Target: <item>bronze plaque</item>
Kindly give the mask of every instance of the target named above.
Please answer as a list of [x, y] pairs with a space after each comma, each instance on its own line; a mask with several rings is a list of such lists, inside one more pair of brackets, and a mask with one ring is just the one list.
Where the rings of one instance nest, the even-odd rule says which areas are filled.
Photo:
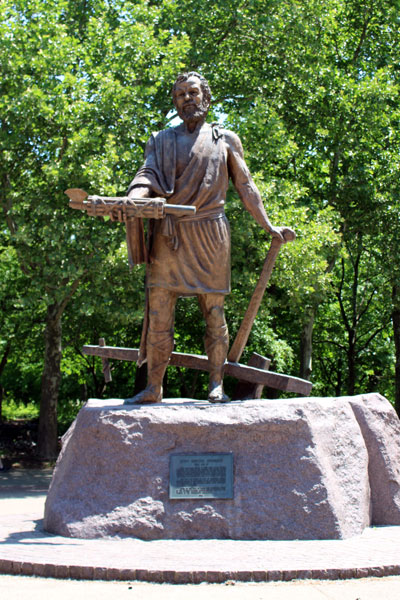
[[174, 454], [170, 455], [170, 474], [169, 499], [191, 499], [206, 498], [229, 499], [233, 498], [233, 453], [205, 453], [203, 454]]

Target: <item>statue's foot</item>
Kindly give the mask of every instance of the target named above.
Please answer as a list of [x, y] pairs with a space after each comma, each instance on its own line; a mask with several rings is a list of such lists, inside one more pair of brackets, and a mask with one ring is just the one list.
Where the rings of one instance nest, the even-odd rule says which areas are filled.
[[222, 384], [219, 384], [214, 387], [209, 389], [208, 397], [208, 401], [212, 403], [225, 403], [230, 402], [230, 400], [229, 396], [225, 394], [223, 388]]
[[162, 387], [154, 386], [148, 386], [147, 388], [133, 397], [124, 400], [124, 404], [149, 404], [158, 403], [162, 401]]

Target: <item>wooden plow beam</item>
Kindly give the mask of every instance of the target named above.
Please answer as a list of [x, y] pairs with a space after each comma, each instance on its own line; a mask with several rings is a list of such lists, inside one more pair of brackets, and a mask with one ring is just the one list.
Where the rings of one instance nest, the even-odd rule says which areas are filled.
[[[226, 361], [224, 369], [224, 374], [229, 375], [239, 380], [251, 383], [270, 387], [281, 391], [290, 392], [302, 395], [307, 396], [311, 393], [312, 385], [309, 381], [303, 379], [266, 370], [234, 362]], [[82, 354], [101, 357], [104, 366], [109, 359], [131, 361], [137, 361], [139, 353], [138, 349], [97, 345], [87, 345], [82, 348]], [[208, 359], [206, 355], [200, 355], [172, 352], [169, 363], [170, 366], [175, 366], [207, 371], [209, 370]]]

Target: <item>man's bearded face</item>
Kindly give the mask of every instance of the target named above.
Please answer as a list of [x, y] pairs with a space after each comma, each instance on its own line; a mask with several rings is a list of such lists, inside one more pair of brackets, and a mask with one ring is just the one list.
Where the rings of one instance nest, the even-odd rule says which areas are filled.
[[191, 76], [190, 78], [177, 84], [174, 95], [174, 103], [180, 118], [185, 122], [194, 120], [196, 121], [205, 118], [207, 114], [209, 106], [205, 100], [200, 81], [197, 77]]

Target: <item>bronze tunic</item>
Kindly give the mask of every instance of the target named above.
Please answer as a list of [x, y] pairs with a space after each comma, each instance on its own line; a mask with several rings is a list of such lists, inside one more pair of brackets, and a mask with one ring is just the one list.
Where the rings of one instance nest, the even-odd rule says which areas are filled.
[[161, 221], [154, 221], [147, 278], [147, 287], [162, 287], [175, 292], [181, 296], [190, 296], [205, 293], [217, 293], [226, 294], [230, 292], [230, 238], [229, 225], [224, 213], [224, 207], [229, 178], [227, 159], [227, 149], [223, 137], [223, 132], [205, 123], [192, 148], [192, 158], [180, 176], [176, 178], [176, 134], [173, 128], [153, 134], [147, 145], [144, 164], [132, 182], [129, 190], [137, 186], [148, 186], [154, 195], [168, 198], [168, 203], [195, 206], [197, 211], [195, 216], [175, 217], [168, 216]]

